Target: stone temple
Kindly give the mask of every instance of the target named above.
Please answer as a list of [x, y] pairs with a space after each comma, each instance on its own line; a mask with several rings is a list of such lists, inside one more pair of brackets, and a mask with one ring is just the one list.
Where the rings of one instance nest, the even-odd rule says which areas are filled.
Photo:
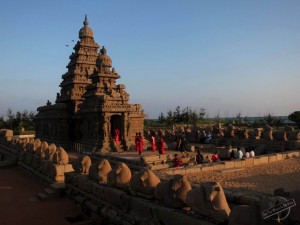
[[[66, 149], [79, 149], [85, 151], [98, 152], [105, 153], [113, 151], [123, 151], [131, 148], [134, 144], [135, 132], [143, 132], [144, 116], [141, 104], [129, 104], [129, 95], [125, 90], [125, 84], [116, 84], [116, 80], [121, 77], [112, 66], [112, 60], [107, 54], [107, 50], [96, 43], [94, 39], [94, 35], [92, 30], [88, 25], [87, 17], [86, 16], [83, 25], [79, 32], [79, 40], [74, 47], [74, 51], [70, 56], [70, 61], [67, 67], [67, 72], [62, 75], [61, 90], [57, 95], [55, 105], [48, 101], [46, 105], [38, 108], [36, 118], [36, 137], [62, 146]], [[117, 145], [113, 138], [118, 129], [120, 142]]]

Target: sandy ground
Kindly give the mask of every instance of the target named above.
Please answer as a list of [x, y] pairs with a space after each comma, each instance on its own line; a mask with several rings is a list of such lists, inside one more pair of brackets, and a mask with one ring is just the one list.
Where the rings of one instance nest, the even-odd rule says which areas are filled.
[[81, 214], [78, 207], [66, 197], [60, 197], [43, 201], [38, 200], [35, 196], [45, 188], [50, 186], [47, 184], [30, 174], [17, 167], [12, 167], [8, 168], [0, 168], [0, 211], [1, 225], [16, 225], [20, 224], [29, 225], [71, 225], [64, 217], [74, 217]]
[[190, 181], [196, 183], [200, 183], [204, 181], [217, 181], [221, 183], [223, 187], [231, 189], [244, 188], [242, 189], [253, 190], [261, 192], [273, 194], [274, 189], [279, 188], [284, 188], [285, 191], [290, 191], [300, 188], [300, 158], [294, 158], [292, 159], [287, 159], [280, 161], [263, 165], [247, 168], [243, 170], [223, 173], [218, 172], [214, 171], [204, 172], [195, 174], [191, 174], [187, 175]]

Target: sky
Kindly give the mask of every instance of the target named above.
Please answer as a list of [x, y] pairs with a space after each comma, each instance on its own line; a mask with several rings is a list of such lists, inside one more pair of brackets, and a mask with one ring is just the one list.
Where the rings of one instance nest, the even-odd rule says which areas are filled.
[[49, 100], [55, 103], [56, 93], [60, 91], [61, 75], [67, 71], [66, 67], [74, 44], [79, 39], [78, 32], [83, 25], [84, 16], [87, 14], [90, 26], [94, 32], [95, 41], [101, 46], [105, 46], [107, 53], [112, 59], [117, 72], [122, 76], [117, 82], [125, 84], [132, 104], [142, 104], [145, 112], [149, 118], [157, 118], [160, 112], [164, 113], [179, 106], [184, 107], [189, 106], [196, 110], [205, 108], [209, 117], [214, 117], [218, 114], [222, 117], [233, 117], [239, 112], [244, 116], [262, 116], [269, 113], [275, 116], [284, 116], [300, 109], [300, 0], [253, 0], [249, 1], [231, 0], [153, 0], [149, 1], [131, 0], [89, 0], [85, 1], [73, 0], [29, 1], [17, 0], [0, 0], [0, 116], [5, 116], [9, 107], [15, 112], [25, 110], [34, 111]]

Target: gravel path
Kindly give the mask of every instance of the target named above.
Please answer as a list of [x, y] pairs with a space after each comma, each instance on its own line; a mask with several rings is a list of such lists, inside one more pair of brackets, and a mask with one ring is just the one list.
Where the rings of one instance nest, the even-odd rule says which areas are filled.
[[191, 174], [187, 175], [190, 181], [196, 183], [200, 183], [203, 181], [217, 181], [221, 183], [223, 187], [231, 189], [242, 188], [242, 189], [253, 190], [266, 193], [273, 194], [274, 189], [279, 188], [283, 188], [287, 191], [291, 191], [297, 188], [300, 189], [300, 158], [294, 158], [292, 159], [287, 159], [264, 165], [257, 166], [244, 169], [244, 170], [222, 173], [214, 171], [204, 172], [195, 174]]

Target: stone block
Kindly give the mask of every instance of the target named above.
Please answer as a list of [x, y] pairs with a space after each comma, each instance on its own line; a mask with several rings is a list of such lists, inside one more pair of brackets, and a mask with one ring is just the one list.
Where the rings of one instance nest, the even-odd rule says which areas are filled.
[[282, 152], [281, 155], [282, 155], [282, 159], [287, 159], [289, 157], [287, 152]]
[[245, 166], [246, 164], [244, 160], [235, 160], [234, 163], [234, 167], [236, 168], [240, 168]]
[[213, 166], [211, 165], [203, 165], [201, 169], [202, 172], [211, 171], [213, 170]]
[[226, 169], [233, 168], [234, 168], [234, 164], [235, 166], [234, 161], [228, 161], [224, 162], [224, 164]]
[[123, 195], [126, 194], [122, 191], [114, 188], [107, 187], [104, 187], [103, 190], [104, 190], [103, 197], [102, 199], [109, 204], [111, 204], [117, 207], [122, 208], [123, 204]]
[[58, 175], [54, 177], [54, 181], [57, 182], [64, 182], [65, 179], [64, 175]]
[[152, 210], [153, 216], [153, 220], [155, 221], [159, 221], [161, 222], [157, 224], [173, 225], [171, 224], [170, 223], [170, 214], [176, 210], [167, 207], [159, 206], [161, 205], [156, 205]]
[[254, 165], [259, 165], [260, 163], [260, 157], [256, 157], [252, 158], [254, 159]]
[[193, 165], [195, 166], [190, 166], [185, 169], [186, 173], [195, 173], [203, 171], [202, 170], [202, 166], [200, 165]]
[[104, 186], [100, 185], [97, 183], [93, 183], [92, 188], [92, 192], [93, 194], [101, 199], [105, 198], [104, 197]]
[[174, 211], [170, 212], [170, 225], [180, 225], [184, 224], [189, 225], [212, 225], [212, 223], [198, 218], [192, 217], [182, 213]]
[[249, 205], [253, 203], [258, 204], [259, 204], [260, 200], [260, 198], [256, 196], [252, 195], [242, 195], [244, 196], [240, 196], [238, 200], [238, 203], [242, 205]]
[[213, 170], [220, 170], [225, 169], [225, 163], [217, 163], [213, 164]]
[[68, 172], [64, 174], [65, 178], [65, 183], [68, 184], [72, 184], [73, 180], [73, 176], [74, 177], [76, 173], [74, 172]]
[[68, 164], [64, 165], [54, 164], [54, 165], [56, 176], [57, 176], [61, 175], [60, 176], [64, 175], [64, 173], [72, 172], [74, 171], [72, 165], [73, 164]]
[[269, 162], [269, 157], [267, 156], [260, 156], [260, 164], [264, 164]]
[[254, 158], [246, 158], [245, 160], [244, 158], [245, 164], [248, 168], [249, 167], [253, 166], [254, 164]]
[[299, 151], [288, 151], [287, 154], [288, 158], [292, 158], [299, 157]]
[[268, 159], [269, 163], [274, 162], [278, 161], [277, 160], [277, 155], [276, 154], [272, 155], [274, 154], [270, 155], [269, 154]]
[[158, 161], [159, 160], [159, 156], [157, 155], [145, 155], [147, 156], [142, 156], [143, 161], [147, 163], [151, 163], [155, 161]]
[[164, 171], [165, 173], [174, 175], [175, 174], [184, 174], [185, 172], [185, 171], [184, 167], [181, 167], [177, 168], [172, 168]]
[[281, 160], [283, 159], [283, 157], [281, 153], [277, 153], [275, 154], [278, 162], [278, 160]]
[[143, 199], [134, 197], [131, 197], [130, 208], [130, 212], [131, 212], [139, 216], [143, 216], [141, 217], [146, 218], [150, 220], [152, 220], [153, 219], [152, 210], [154, 207], [155, 209], [155, 205], [151, 204], [152, 203], [148, 200]]
[[169, 168], [169, 164], [158, 164], [156, 165], [150, 165], [150, 170], [158, 170], [165, 169]]

